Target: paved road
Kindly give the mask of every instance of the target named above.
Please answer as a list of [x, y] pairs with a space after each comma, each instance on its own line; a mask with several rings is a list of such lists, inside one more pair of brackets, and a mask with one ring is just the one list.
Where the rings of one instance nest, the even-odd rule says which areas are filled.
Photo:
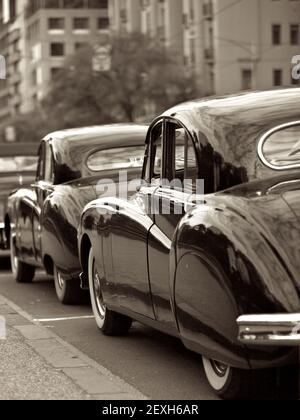
[[[59, 336], [72, 345], [147, 396], [152, 399], [190, 399], [194, 400], [215, 399], [205, 380], [200, 357], [186, 350], [179, 340], [171, 338], [142, 325], [135, 323], [128, 337], [118, 338], [108, 338], [99, 333], [93, 319], [83, 317], [91, 317], [92, 313], [89, 306], [66, 307], [57, 302], [52, 280], [40, 273], [32, 284], [16, 285], [8, 269], [2, 260], [0, 274], [0, 293], [35, 318], [41, 320], [56, 319], [60, 320], [42, 322]], [[61, 320], [64, 318], [79, 318], [71, 320]]]

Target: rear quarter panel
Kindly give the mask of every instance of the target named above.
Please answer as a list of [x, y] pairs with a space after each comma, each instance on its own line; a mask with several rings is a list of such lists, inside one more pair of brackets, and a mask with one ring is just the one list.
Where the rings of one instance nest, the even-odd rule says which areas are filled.
[[290, 357], [291, 349], [249, 349], [240, 344], [237, 339], [238, 331], [236, 320], [241, 314], [256, 314], [300, 311], [299, 297], [294, 284], [285, 268], [264, 237], [263, 228], [250, 216], [247, 200], [237, 197], [233, 200], [223, 196], [222, 200], [212, 199], [205, 204], [196, 208], [186, 215], [178, 228], [176, 246], [177, 269], [174, 278], [174, 304], [181, 336], [187, 346], [209, 356], [237, 367], [266, 367], [283, 362]]

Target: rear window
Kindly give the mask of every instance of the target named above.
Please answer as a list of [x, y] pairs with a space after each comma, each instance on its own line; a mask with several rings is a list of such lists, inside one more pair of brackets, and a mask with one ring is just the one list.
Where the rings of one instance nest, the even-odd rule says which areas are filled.
[[37, 167], [37, 160], [38, 160], [37, 156], [16, 156], [12, 157], [0, 157], [0, 172], [35, 172]]
[[300, 122], [282, 125], [276, 128], [267, 133], [261, 140], [259, 146], [259, 154], [261, 159], [265, 165], [273, 169], [281, 170], [297, 168], [300, 167]]
[[117, 169], [119, 170], [133, 168], [141, 168], [143, 165], [145, 150], [145, 146], [133, 146], [135, 147], [117, 148], [98, 151], [90, 155], [87, 161], [87, 166], [90, 170], [95, 172], [109, 170]]

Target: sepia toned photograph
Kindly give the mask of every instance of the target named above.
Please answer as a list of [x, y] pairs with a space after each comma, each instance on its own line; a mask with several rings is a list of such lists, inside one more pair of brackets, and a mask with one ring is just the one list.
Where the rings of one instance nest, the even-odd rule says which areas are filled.
[[300, 400], [300, 0], [0, 0], [0, 401], [87, 401], [92, 414], [128, 417], [174, 415], [200, 416], [203, 400]]

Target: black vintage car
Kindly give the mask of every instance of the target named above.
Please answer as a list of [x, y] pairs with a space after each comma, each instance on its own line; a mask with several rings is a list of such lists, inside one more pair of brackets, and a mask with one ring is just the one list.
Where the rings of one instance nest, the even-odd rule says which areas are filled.
[[[244, 397], [265, 368], [270, 375], [275, 367], [297, 363], [300, 338], [300, 88], [250, 93], [185, 103], [168, 111], [156, 119], [149, 128], [141, 189], [126, 200], [114, 197], [95, 200], [84, 209], [79, 234], [79, 245], [83, 276], [89, 283], [93, 309], [97, 324], [104, 334], [113, 335], [127, 333], [133, 319], [180, 338], [186, 347], [202, 355], [205, 373], [211, 386], [217, 394], [224, 398]], [[204, 185], [199, 180], [205, 180], [203, 196], [198, 186]]]
[[19, 189], [9, 197], [6, 221], [6, 229], [10, 236], [11, 260], [13, 273], [17, 282], [32, 282], [37, 267], [44, 267], [49, 275], [54, 274], [55, 286], [58, 298], [62, 303], [69, 304], [79, 303], [85, 294], [81, 287], [79, 276], [81, 271], [77, 246], [77, 230], [83, 208], [90, 201], [96, 198], [101, 190], [101, 179], [109, 179], [118, 181], [119, 171], [127, 169], [128, 179], [140, 177], [144, 151], [144, 145], [147, 127], [142, 125], [118, 125], [113, 125], [74, 129], [52, 133], [42, 140], [39, 150], [39, 160], [35, 183], [28, 188]]
[[7, 199], [10, 193], [14, 190], [23, 186], [29, 185], [34, 180], [36, 172], [38, 144], [26, 143], [14, 143], [12, 144], [0, 144], [0, 256], [8, 254], [8, 247], [9, 245], [7, 236], [5, 233], [5, 225], [4, 221]]

